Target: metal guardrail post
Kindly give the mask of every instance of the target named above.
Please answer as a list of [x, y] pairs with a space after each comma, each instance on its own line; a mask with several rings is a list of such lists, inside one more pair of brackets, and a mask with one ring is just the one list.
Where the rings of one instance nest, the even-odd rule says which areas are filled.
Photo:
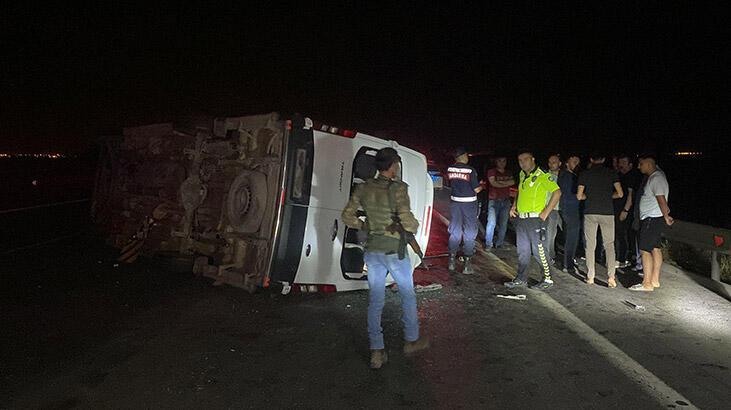
[[718, 259], [718, 252], [716, 251], [712, 251], [711, 254], [711, 278], [715, 281], [719, 282], [721, 281], [720, 276], [720, 265]]

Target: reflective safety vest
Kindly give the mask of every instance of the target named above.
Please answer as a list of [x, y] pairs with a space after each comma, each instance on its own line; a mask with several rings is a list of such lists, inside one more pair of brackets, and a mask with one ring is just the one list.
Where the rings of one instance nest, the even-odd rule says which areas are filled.
[[520, 172], [520, 181], [518, 185], [518, 196], [516, 209], [520, 213], [539, 213], [543, 211], [547, 204], [547, 197], [552, 193], [559, 189], [554, 176], [548, 172], [546, 172], [536, 166], [534, 170], [526, 174], [524, 170]]

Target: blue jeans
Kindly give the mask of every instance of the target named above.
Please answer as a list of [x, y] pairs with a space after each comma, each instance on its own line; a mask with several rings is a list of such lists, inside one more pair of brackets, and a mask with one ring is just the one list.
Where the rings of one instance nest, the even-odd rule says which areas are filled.
[[404, 339], [408, 342], [416, 341], [419, 337], [419, 326], [417, 312], [417, 305], [413, 282], [413, 272], [409, 257], [399, 260], [397, 254], [390, 254], [365, 252], [364, 258], [368, 271], [367, 275], [369, 286], [368, 329], [370, 350], [384, 349], [383, 330], [381, 326], [382, 313], [385, 302], [385, 282], [387, 274], [391, 273], [398, 286], [402, 307], [402, 321], [404, 328]]
[[509, 211], [512, 205], [511, 198], [504, 198], [502, 199], [488, 200], [488, 218], [486, 226], [486, 235], [485, 239], [487, 248], [491, 248], [493, 246], [493, 239], [496, 227], [497, 225], [497, 239], [494, 244], [497, 248], [504, 244], [509, 218]]
[[474, 254], [475, 240], [479, 229], [478, 227], [479, 205], [477, 201], [469, 202], [462, 202], [452, 201], [450, 205], [450, 223], [448, 229], [450, 235], [449, 239], [448, 248], [450, 254], [456, 254], [461, 241], [463, 241], [463, 252], [464, 256], [470, 257]]

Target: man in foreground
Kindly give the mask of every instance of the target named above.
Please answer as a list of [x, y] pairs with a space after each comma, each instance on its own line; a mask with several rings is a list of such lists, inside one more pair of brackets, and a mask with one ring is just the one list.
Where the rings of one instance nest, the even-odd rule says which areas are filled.
[[664, 172], [657, 167], [655, 156], [650, 155], [640, 156], [639, 168], [643, 175], [647, 175], [647, 179], [640, 191], [639, 209], [640, 219], [639, 247], [641, 251], [644, 276], [643, 282], [629, 288], [634, 291], [652, 291], [660, 286], [659, 278], [663, 260], [661, 246], [662, 234], [675, 222], [671, 216], [667, 201], [669, 197], [669, 185]]
[[[551, 211], [547, 220], [547, 242], [546, 240], [547, 253], [549, 257], [549, 262], [552, 266], [556, 263], [555, 259], [556, 255], [555, 246], [555, 242], [558, 230], [562, 225], [561, 217], [559, 212], [561, 208], [560, 201], [554, 210]], [[554, 182], [558, 183], [558, 180], [562, 163], [559, 154], [553, 154], [548, 159], [548, 170], [550, 174], [549, 176]], [[547, 203], [550, 199], [550, 193], [546, 199]]]
[[[394, 216], [398, 218], [405, 231], [416, 233], [419, 223], [411, 212], [407, 184], [395, 180], [401, 160], [394, 148], [383, 148], [376, 153], [375, 162], [379, 172], [377, 177], [357, 186], [342, 213], [342, 220], [347, 226], [368, 232], [364, 258], [368, 271], [369, 295], [368, 318], [368, 330], [371, 353], [370, 368], [379, 369], [388, 359], [384, 344], [383, 330], [381, 326], [382, 311], [385, 303], [385, 280], [389, 272], [398, 285], [403, 311], [402, 321], [404, 326], [404, 354], [411, 354], [429, 347], [429, 340], [419, 335], [419, 328], [416, 297], [413, 284], [413, 270], [408, 255], [400, 260], [398, 253], [400, 242], [399, 233], [392, 227]], [[357, 214], [360, 207], [366, 215], [366, 221], [361, 220]]]
[[477, 172], [473, 167], [468, 165], [469, 159], [467, 150], [463, 147], [459, 147], [454, 152], [455, 163], [448, 168], [448, 177], [451, 189], [449, 236], [448, 248], [449, 252], [448, 270], [456, 271], [456, 257], [461, 241], [463, 244], [462, 249], [465, 260], [462, 273], [467, 275], [474, 273], [471, 261], [474, 251], [478, 228], [479, 205], [477, 201], [477, 194], [482, 191]]
[[[550, 174], [537, 167], [533, 154], [529, 151], [524, 151], [517, 157], [521, 168], [518, 190], [518, 195], [510, 211], [511, 217], [516, 218], [516, 242], [518, 254], [518, 275], [513, 281], [505, 283], [505, 287], [512, 288], [527, 285], [528, 275], [527, 269], [532, 255], [538, 260], [543, 272], [543, 280], [532, 288], [543, 290], [550, 288], [553, 284], [551, 270], [546, 252], [546, 222], [550, 213], [559, 201], [561, 196], [561, 192], [557, 184], [550, 178]], [[550, 192], [550, 199], [547, 204], [546, 199]]]
[[623, 154], [618, 156], [618, 172], [621, 185], [626, 198], [614, 199], [615, 217], [615, 237], [617, 264], [618, 268], [626, 268], [630, 266], [630, 253], [634, 256], [634, 252], [636, 244], [636, 231], [632, 229], [635, 197], [641, 181], [642, 177], [638, 170], [633, 165], [633, 159], [629, 155]]
[[585, 201], [584, 216], [584, 228], [586, 245], [587, 283], [593, 285], [596, 271], [595, 254], [597, 242], [597, 230], [601, 232], [603, 245], [605, 249], [608, 275], [608, 286], [613, 289], [617, 286], [615, 277], [616, 269], [616, 263], [614, 242], [615, 236], [613, 199], [619, 199], [624, 196], [617, 172], [604, 166], [605, 159], [604, 155], [596, 153], [591, 155], [591, 168], [582, 173], [579, 177], [577, 193], [577, 199]]
[[562, 194], [560, 200], [560, 215], [563, 222], [563, 230], [565, 239], [564, 246], [564, 272], [575, 274], [578, 273], [575, 261], [576, 252], [579, 241], [579, 236], [581, 227], [580, 202], [576, 196], [578, 183], [577, 169], [580, 163], [580, 158], [576, 155], [569, 155], [566, 161], [566, 167], [559, 175], [558, 184]]
[[[504, 244], [509, 217], [509, 211], [512, 206], [510, 192], [510, 187], [515, 185], [513, 177], [506, 169], [507, 160], [505, 156], [499, 156], [494, 159], [496, 167], [489, 170], [487, 174], [487, 178], [489, 186], [488, 201], [488, 215], [486, 227], [485, 238], [486, 249], [491, 249], [493, 245], [497, 248], [501, 248]], [[495, 242], [492, 241], [496, 235]]]

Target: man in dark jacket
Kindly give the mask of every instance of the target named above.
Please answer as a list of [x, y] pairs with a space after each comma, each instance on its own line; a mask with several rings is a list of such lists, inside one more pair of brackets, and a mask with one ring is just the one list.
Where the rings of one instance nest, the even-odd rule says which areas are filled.
[[456, 256], [461, 240], [463, 244], [463, 253], [465, 260], [462, 274], [474, 274], [470, 259], [474, 255], [475, 241], [478, 231], [478, 225], [479, 205], [477, 201], [477, 194], [482, 191], [477, 171], [466, 163], [470, 160], [466, 148], [460, 147], [454, 151], [455, 163], [448, 168], [448, 178], [451, 186], [450, 223], [448, 230], [450, 235], [448, 244], [449, 250], [449, 270], [453, 272], [456, 268]]

